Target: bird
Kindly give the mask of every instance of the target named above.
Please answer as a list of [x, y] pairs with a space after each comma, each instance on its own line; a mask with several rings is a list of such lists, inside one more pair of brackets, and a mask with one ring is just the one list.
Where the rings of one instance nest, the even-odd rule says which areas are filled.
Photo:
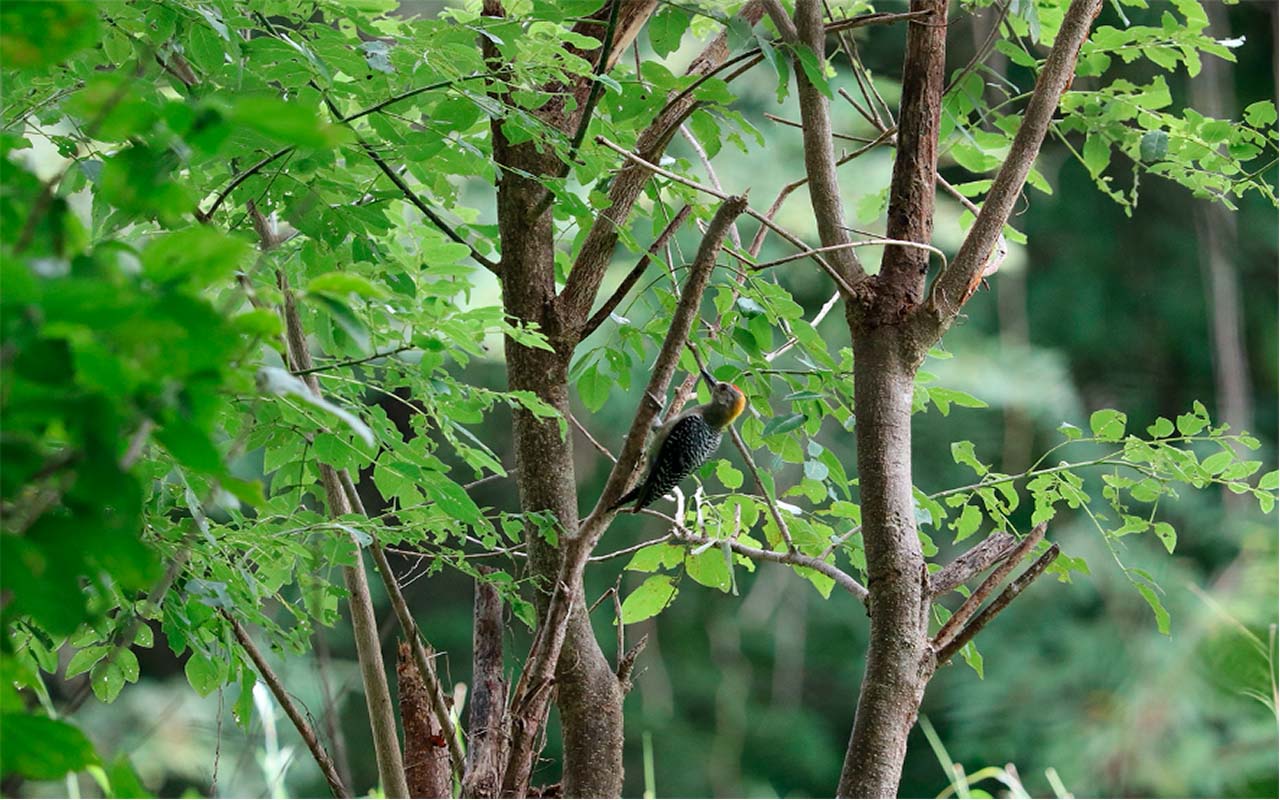
[[745, 394], [734, 384], [717, 380], [700, 364], [699, 369], [711, 389], [711, 401], [681, 413], [659, 427], [651, 447], [648, 471], [644, 479], [609, 508], [612, 512], [633, 501], [632, 513], [637, 513], [663, 496], [705, 462], [719, 448], [723, 432], [742, 412], [747, 404]]

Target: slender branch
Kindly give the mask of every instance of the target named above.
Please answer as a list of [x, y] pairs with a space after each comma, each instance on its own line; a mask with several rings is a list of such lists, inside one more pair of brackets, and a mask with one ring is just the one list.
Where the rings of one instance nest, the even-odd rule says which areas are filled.
[[979, 606], [1018, 564], [1039, 542], [1043, 537], [1047, 528], [1047, 523], [1040, 523], [1028, 534], [1007, 558], [996, 567], [988, 577], [984, 580], [943, 625], [934, 638], [933, 645], [936, 650], [942, 650], [952, 641], [959, 630], [973, 615]]
[[498, 263], [484, 256], [467, 240], [462, 236], [429, 207], [421, 197], [409, 187], [402, 177], [381, 158], [373, 147], [357, 135], [357, 141], [364, 152], [392, 182], [409, 202], [413, 205], [439, 230], [453, 241], [467, 247], [473, 260], [495, 274], [500, 270]]
[[[825, 95], [807, 76], [797, 50], [793, 58], [799, 106], [801, 114], [804, 161], [810, 198], [821, 244], [827, 247], [848, 244], [849, 238], [844, 228], [845, 219], [837, 174], [829, 102]], [[795, 13], [795, 30], [797, 37], [817, 55], [819, 71], [825, 69], [825, 32], [819, 0], [798, 0]], [[868, 277], [853, 249], [839, 249], [832, 252], [832, 259], [843, 279], [852, 284]]]
[[926, 324], [938, 333], [953, 321], [965, 300], [976, 286], [1018, 197], [1056, 111], [1062, 94], [1072, 81], [1080, 47], [1087, 37], [1093, 20], [1101, 9], [1102, 0], [1072, 0], [1040, 75], [1008, 155], [995, 178], [978, 215], [950, 267], [936, 278], [930, 292], [928, 307], [932, 319]]
[[321, 744], [313, 728], [298, 708], [277, 675], [267, 662], [243, 626], [224, 609], [220, 612], [231, 625], [236, 639], [255, 666], [258, 673], [297, 730], [320, 769], [334, 797], [349, 798], [353, 796], [339, 776], [332, 760]]
[[245, 181], [275, 161], [293, 152], [296, 148], [291, 146], [276, 151], [237, 174], [222, 191], [220, 191], [207, 211], [196, 210], [194, 216], [200, 222], [205, 223], [209, 221], [229, 195]]
[[[354, 639], [374, 743], [375, 757], [383, 790], [387, 797], [408, 797], [408, 790], [394, 716], [394, 710], [381, 653], [378, 624], [370, 593], [360, 545], [352, 535], [356, 556], [356, 565], [343, 567]], [[282, 294], [287, 366], [292, 370], [307, 370], [313, 367], [294, 294], [283, 271], [277, 271], [277, 281]], [[331, 516], [340, 517], [352, 512], [353, 507], [337, 470], [322, 462], [319, 472]], [[302, 378], [314, 395], [320, 396], [319, 382], [314, 374]], [[271, 236], [265, 236], [262, 243], [264, 250], [272, 245]]]
[[[670, 171], [650, 162], [601, 136], [597, 136], [596, 141], [622, 155], [629, 160], [645, 166], [650, 172], [725, 201], [730, 198], [726, 194]], [[808, 250], [807, 246], [796, 236], [777, 225], [767, 216], [747, 207], [743, 212], [757, 220], [797, 248]], [[812, 257], [847, 294], [852, 295], [854, 291], [852, 287], [836, 269], [820, 255], [814, 253]]]
[[939, 665], [948, 661], [1038, 577], [1059, 555], [1059, 546], [1054, 542], [1028, 569], [1016, 578], [979, 614], [958, 634], [948, 644], [936, 650], [936, 660]]
[[[410, 646], [412, 658], [419, 677], [427, 689], [433, 713], [449, 747], [451, 768], [455, 778], [461, 781], [463, 777], [464, 756], [441, 688], [421, 633], [409, 610], [398, 581], [391, 567], [384, 548], [374, 533], [369, 531], [372, 541], [369, 548], [388, 595], [403, 636]], [[343, 468], [338, 474], [348, 502], [356, 513], [367, 518], [367, 513], [348, 471]]]
[[929, 593], [934, 596], [938, 596], [954, 589], [997, 562], [1009, 556], [1017, 545], [1017, 538], [1005, 532], [995, 532], [930, 576], [929, 585]]
[[672, 537], [668, 534], [663, 536], [648, 540], [605, 554], [591, 556], [588, 561], [593, 563], [606, 561], [636, 552], [650, 546], [663, 543], [667, 541]]
[[377, 352], [364, 357], [311, 367], [305, 370], [294, 371], [292, 374], [299, 377], [303, 376], [362, 364], [408, 351], [415, 348], [411, 345], [403, 345], [390, 350]]
[[[646, 166], [648, 162], [659, 159], [680, 125], [697, 106], [693, 96], [680, 93], [674, 95], [637, 138], [636, 150], [648, 157], [639, 163], [624, 163], [614, 176], [609, 191], [609, 206], [595, 219], [582, 244], [557, 302], [568, 320], [587, 319], [616, 246], [619, 234], [651, 173]], [[691, 63], [685, 74], [689, 76], [707, 76], [726, 63], [729, 51], [727, 31], [721, 31]], [[736, 18], [753, 27], [764, 14], [763, 0], [749, 0], [739, 12]]]
[[683, 224], [691, 212], [691, 206], [685, 205], [680, 209], [655, 240], [648, 250], [638, 261], [614, 292], [583, 326], [579, 334], [579, 340], [585, 339], [599, 327], [617, 307], [626, 295], [642, 276], [656, 253], [660, 251]]
[[579, 421], [575, 415], [569, 414], [570, 421], [575, 427], [588, 441], [594, 448], [612, 462], [617, 464], [617, 458], [602, 444], [597, 440], [583, 424]]
[[673, 529], [672, 540], [687, 545], [711, 545], [725, 543], [734, 552], [756, 561], [765, 561], [808, 568], [820, 573], [830, 578], [860, 601], [865, 602], [869, 592], [855, 579], [832, 564], [798, 552], [781, 552], [753, 547], [732, 539], [724, 540], [715, 540], [693, 534], [684, 529], [677, 524]]

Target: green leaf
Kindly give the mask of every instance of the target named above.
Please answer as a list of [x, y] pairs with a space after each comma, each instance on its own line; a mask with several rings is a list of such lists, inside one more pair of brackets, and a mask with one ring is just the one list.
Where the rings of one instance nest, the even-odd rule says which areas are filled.
[[673, 601], [677, 593], [677, 588], [672, 577], [668, 575], [652, 575], [626, 598], [622, 605], [622, 624], [632, 624], [655, 616]]
[[189, 683], [196, 692], [202, 697], [207, 696], [218, 688], [223, 682], [225, 675], [225, 663], [220, 667], [200, 653], [193, 653], [184, 666], [184, 670]]
[[79, 771], [89, 765], [98, 763], [98, 758], [90, 742], [79, 729], [66, 722], [32, 714], [20, 713], [0, 713], [0, 741], [4, 741], [4, 747], [0, 749], [0, 773], [20, 775], [33, 780], [56, 780], [71, 772]]
[[423, 490], [430, 499], [437, 503], [440, 509], [448, 515], [473, 527], [481, 527], [483, 523], [481, 510], [460, 485], [438, 472], [428, 472], [422, 486]]
[[274, 97], [259, 95], [249, 95], [236, 100], [227, 118], [235, 124], [262, 134], [284, 144], [313, 148], [328, 148], [348, 139], [349, 135], [343, 129], [321, 121], [313, 110], [298, 102], [286, 102]]
[[1144, 133], [1140, 141], [1140, 158], [1146, 162], [1153, 162], [1162, 159], [1168, 154], [1169, 146], [1169, 134], [1162, 130], [1152, 130]]
[[1163, 544], [1168, 552], [1172, 554], [1176, 546], [1177, 540], [1176, 531], [1171, 524], [1164, 522], [1157, 522], [1154, 526], [1154, 532]]
[[1164, 438], [1170, 436], [1175, 430], [1172, 422], [1165, 417], [1159, 417], [1152, 425], [1147, 428], [1148, 434], [1154, 438]]
[[650, 44], [654, 51], [660, 58], [664, 58], [679, 49], [684, 33], [688, 29], [691, 19], [688, 13], [674, 5], [664, 5], [650, 18], [647, 28]]
[[1170, 615], [1163, 605], [1156, 592], [1150, 587], [1144, 584], [1135, 584], [1137, 590], [1150, 606], [1155, 616], [1158, 630], [1161, 634], [1170, 635]]
[[612, 381], [600, 373], [596, 364], [592, 364], [586, 369], [578, 380], [577, 385], [579, 396], [585, 406], [593, 413], [599, 411], [606, 403], [613, 385]]
[[1192, 413], [1188, 413], [1177, 416], [1177, 428], [1179, 433], [1185, 436], [1192, 436], [1197, 434], [1201, 431], [1208, 425], [1209, 421], [1206, 417]]
[[686, 574], [699, 584], [725, 592], [730, 591], [732, 580], [724, 554], [720, 546], [711, 546], [694, 556], [691, 551], [684, 559]]
[[68, 679], [87, 672], [103, 658], [109, 651], [111, 647], [104, 645], [98, 645], [85, 648], [75, 653], [68, 662], [64, 674], [64, 678]]
[[833, 93], [823, 71], [823, 67], [816, 53], [811, 48], [804, 44], [793, 45], [796, 60], [799, 64], [807, 80], [828, 99], [833, 98]]
[[113, 661], [105, 661], [97, 663], [90, 674], [91, 685], [95, 696], [104, 703], [111, 703], [116, 699], [126, 682], [124, 673], [119, 665]]
[[1216, 475], [1220, 473], [1230, 465], [1235, 457], [1234, 453], [1224, 450], [1207, 456], [1201, 463], [1201, 469], [1209, 475]]
[[743, 473], [734, 467], [727, 460], [719, 459], [716, 465], [715, 471], [717, 479], [726, 489], [735, 490], [742, 486], [744, 478]]
[[663, 568], [672, 568], [680, 564], [684, 556], [685, 551], [682, 547], [666, 543], [658, 543], [642, 548], [635, 553], [623, 569], [631, 571], [654, 572]]
[[141, 256], [144, 276], [159, 283], [169, 283], [183, 281], [202, 287], [229, 281], [231, 276], [249, 255], [251, 248], [244, 240], [221, 233], [210, 226], [198, 225], [153, 238], [143, 250]]
[[346, 298], [349, 294], [354, 294], [364, 298], [385, 298], [387, 294], [383, 288], [373, 283], [363, 276], [350, 272], [340, 272], [334, 271], [314, 278], [307, 284], [307, 292], [329, 294], [338, 298]]
[[1127, 419], [1126, 415], [1122, 412], [1111, 409], [1101, 409], [1092, 413], [1090, 417], [1090, 427], [1094, 435], [1104, 441], [1118, 441], [1124, 436]]
[[1246, 122], [1251, 126], [1261, 128], [1274, 124], [1278, 118], [1276, 105], [1272, 101], [1265, 100], [1252, 103], [1244, 109], [1243, 116]]
[[952, 529], [956, 531], [955, 542], [962, 541], [976, 532], [980, 526], [983, 518], [981, 510], [973, 504], [968, 504], [963, 509], [960, 515], [951, 525]]
[[952, 442], [951, 449], [952, 456], [955, 463], [969, 466], [979, 477], [989, 472], [989, 467], [977, 460], [974, 444], [970, 441]]
[[767, 436], [785, 434], [802, 426], [805, 421], [805, 415], [800, 414], [785, 415], [775, 416], [765, 423], [761, 436]]
[[1081, 438], [1083, 435], [1083, 431], [1078, 427], [1070, 423], [1064, 422], [1058, 427], [1058, 431], [1064, 435], [1067, 440], [1072, 440]]
[[1092, 177], [1098, 178], [1110, 163], [1111, 155], [1111, 145], [1102, 135], [1090, 134], [1086, 140], [1082, 153], [1082, 160]]

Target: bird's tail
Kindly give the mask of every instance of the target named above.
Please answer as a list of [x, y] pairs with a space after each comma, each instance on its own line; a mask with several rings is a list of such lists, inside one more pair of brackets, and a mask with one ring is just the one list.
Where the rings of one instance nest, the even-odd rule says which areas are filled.
[[642, 482], [624, 495], [608, 509], [610, 512], [615, 511], [627, 504], [635, 500], [639, 497], [645, 483]]

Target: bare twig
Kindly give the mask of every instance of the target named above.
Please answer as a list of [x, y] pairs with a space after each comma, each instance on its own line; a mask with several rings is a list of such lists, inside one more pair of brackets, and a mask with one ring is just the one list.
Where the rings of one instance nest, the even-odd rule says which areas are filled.
[[305, 370], [293, 371], [294, 376], [301, 376], [358, 365], [399, 354], [414, 349], [413, 345], [404, 345], [388, 350], [374, 353], [364, 357], [315, 366]]
[[934, 638], [933, 645], [935, 649], [940, 651], [948, 645], [962, 626], [971, 618], [978, 607], [1044, 536], [1048, 523], [1042, 523], [1034, 528], [1019, 544], [1009, 556], [995, 568], [992, 572], [962, 604], [940, 629]]
[[[653, 173], [722, 200], [728, 200], [730, 196], [652, 163], [601, 136], [597, 136], [596, 141], [622, 155], [629, 160], [643, 165]], [[757, 220], [791, 244], [802, 250], [808, 250], [807, 246], [796, 236], [777, 225], [767, 216], [747, 207], [743, 212]], [[819, 254], [810, 255], [846, 293], [851, 295], [854, 289], [837, 270]]]
[[654, 255], [662, 249], [683, 224], [693, 209], [688, 205], [684, 205], [675, 215], [605, 303], [584, 324], [579, 335], [579, 339], [585, 339], [601, 325], [617, 307], [625, 296], [639, 280], [651, 262]]
[[1017, 545], [1017, 539], [1006, 532], [995, 532], [976, 545], [930, 576], [929, 593], [935, 596], [951, 591], [997, 562], [1009, 556]]
[[237, 640], [254, 665], [259, 675], [293, 724], [314, 758], [335, 797], [348, 798], [352, 795], [339, 776], [333, 763], [307, 719], [300, 711], [281, 681], [250, 637], [246, 629], [223, 608], [220, 612], [230, 624]]
[[[710, 545], [726, 543], [732, 551], [755, 561], [765, 561], [808, 568], [820, 573], [829, 578], [860, 601], [865, 602], [868, 595], [867, 589], [851, 576], [841, 570], [835, 565], [795, 551], [783, 552], [752, 547], [735, 540], [716, 540], [693, 534], [684, 529], [677, 523], [673, 529], [673, 541], [688, 545]], [[676, 522], [669, 517], [662, 515], [666, 519]]]
[[936, 650], [936, 660], [939, 665], [947, 662], [1024, 590], [1056, 559], [1059, 553], [1059, 545], [1055, 542], [1025, 571], [1014, 580], [958, 634], [945, 645]]
[[602, 444], [597, 440], [583, 424], [579, 421], [575, 415], [570, 414], [570, 421], [575, 427], [588, 441], [594, 448], [612, 462], [617, 464], [617, 458]]

